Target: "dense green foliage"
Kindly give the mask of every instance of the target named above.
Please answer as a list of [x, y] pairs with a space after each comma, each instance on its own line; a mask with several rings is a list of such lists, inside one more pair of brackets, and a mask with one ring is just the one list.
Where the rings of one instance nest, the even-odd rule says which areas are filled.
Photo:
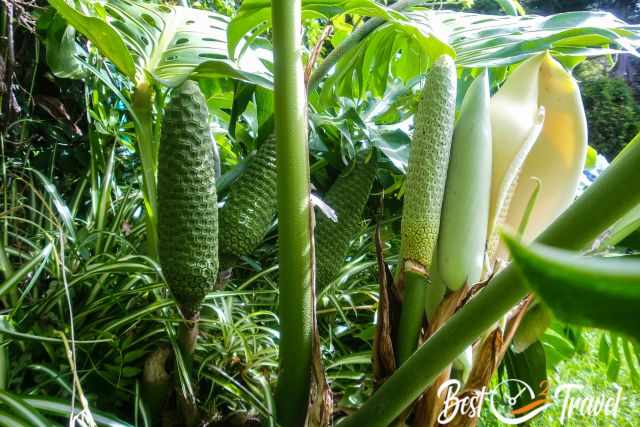
[[640, 110], [630, 87], [624, 80], [612, 78], [600, 78], [593, 80], [586, 80], [581, 83], [581, 90], [586, 111], [589, 133], [589, 144], [611, 161], [615, 156], [635, 135], [640, 129]]
[[201, 301], [216, 281], [218, 270], [218, 218], [214, 155], [208, 123], [208, 112], [205, 100], [197, 84], [188, 80], [173, 91], [165, 110], [158, 164], [158, 206], [159, 254], [163, 273], [174, 296], [187, 317], [198, 311]]

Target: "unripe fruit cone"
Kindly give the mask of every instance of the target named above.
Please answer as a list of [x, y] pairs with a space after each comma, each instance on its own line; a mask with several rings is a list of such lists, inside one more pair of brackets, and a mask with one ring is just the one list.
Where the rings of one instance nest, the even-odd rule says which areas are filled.
[[350, 242], [358, 231], [362, 218], [362, 214], [370, 193], [375, 176], [376, 168], [375, 159], [371, 159], [368, 163], [358, 162], [348, 174], [340, 176], [328, 191], [324, 200], [335, 212], [337, 218], [336, 222], [321, 213], [316, 214], [315, 242], [316, 266], [316, 277], [317, 289], [323, 288], [335, 280], [344, 263]]
[[437, 241], [443, 199], [450, 153], [455, 114], [455, 105], [457, 78], [455, 65], [450, 56], [442, 55], [436, 62], [428, 75], [426, 84], [415, 117], [415, 128], [412, 141], [405, 186], [403, 213], [401, 227], [402, 255], [404, 260], [411, 260], [428, 269], [431, 263]]
[[222, 255], [228, 255], [237, 257], [250, 255], [262, 242], [274, 219], [276, 208], [276, 164], [275, 137], [266, 140], [258, 149], [256, 154], [250, 161], [245, 171], [232, 186], [226, 201], [220, 212], [220, 251]]
[[189, 318], [198, 311], [202, 299], [215, 282], [218, 269], [218, 224], [214, 153], [210, 137], [207, 103], [197, 84], [192, 81], [188, 81], [174, 90], [165, 111], [158, 162], [158, 245], [160, 262], [164, 276], [184, 315]]
[[425, 309], [425, 290], [431, 265], [434, 257], [437, 240], [454, 124], [457, 80], [456, 67], [450, 56], [442, 55], [434, 64], [427, 77], [427, 81], [414, 119], [415, 127], [411, 148], [405, 186], [403, 213], [401, 225], [401, 252], [404, 286], [404, 297], [397, 342], [397, 358], [400, 366], [415, 350], [419, 333], [422, 327]]

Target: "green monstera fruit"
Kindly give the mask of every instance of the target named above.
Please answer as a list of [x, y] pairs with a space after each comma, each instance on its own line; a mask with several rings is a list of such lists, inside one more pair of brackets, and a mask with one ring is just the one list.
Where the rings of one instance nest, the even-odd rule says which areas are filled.
[[215, 283], [218, 270], [218, 219], [215, 174], [214, 148], [211, 141], [206, 101], [196, 82], [188, 81], [174, 90], [165, 111], [158, 164], [158, 246], [161, 267], [165, 278], [184, 315], [189, 317], [198, 312], [200, 304], [206, 293]]
[[375, 176], [376, 168], [375, 162], [372, 158], [368, 163], [358, 162], [354, 168], [347, 174], [339, 177], [327, 193], [324, 200], [335, 212], [337, 218], [336, 222], [321, 213], [316, 214], [315, 242], [316, 254], [316, 282], [319, 289], [331, 283], [337, 276], [344, 263], [349, 244], [354, 237], [358, 230], [362, 219], [362, 214], [370, 193]]
[[246, 170], [232, 186], [226, 201], [220, 212], [220, 251], [222, 255], [239, 257], [250, 255], [262, 241], [273, 221], [277, 207], [276, 192], [276, 155], [275, 138], [271, 137], [264, 142], [258, 149], [256, 155], [250, 160]]

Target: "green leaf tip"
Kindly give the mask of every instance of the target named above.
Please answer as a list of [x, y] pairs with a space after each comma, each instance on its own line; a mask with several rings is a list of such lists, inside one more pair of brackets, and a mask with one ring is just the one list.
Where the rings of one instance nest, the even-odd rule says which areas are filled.
[[530, 289], [547, 305], [558, 319], [568, 323], [611, 330], [626, 334], [640, 340], [640, 328], [637, 317], [640, 306], [640, 261], [634, 260], [583, 256], [579, 253], [558, 249], [535, 243], [526, 247], [511, 234], [503, 231], [502, 238], [510, 251], [515, 265], [524, 278]]

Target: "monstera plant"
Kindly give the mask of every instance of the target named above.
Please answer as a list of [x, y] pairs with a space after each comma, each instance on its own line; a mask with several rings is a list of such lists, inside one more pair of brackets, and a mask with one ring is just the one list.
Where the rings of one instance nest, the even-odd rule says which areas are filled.
[[[49, 0], [58, 13], [112, 63], [134, 88], [129, 108], [134, 120], [143, 176], [148, 238], [152, 254], [157, 246], [156, 214], [157, 137], [163, 104], [157, 101], [163, 87], [178, 87], [187, 79], [229, 78], [273, 89], [277, 171], [279, 310], [279, 366], [274, 418], [284, 427], [328, 426], [333, 415], [330, 388], [324, 376], [316, 317], [314, 217], [310, 188], [309, 117], [320, 117], [346, 97], [354, 105], [368, 97], [378, 101], [392, 88], [410, 86], [409, 94], [426, 79], [416, 116], [408, 163], [392, 149], [380, 150], [408, 178], [404, 182], [401, 261], [393, 281], [403, 298], [397, 342], [392, 342], [389, 331], [377, 335], [392, 349], [388, 371], [369, 400], [341, 421], [341, 426], [387, 426], [413, 412], [417, 425], [430, 425], [437, 402], [432, 387], [447, 377], [452, 362], [462, 360], [468, 371], [470, 346], [486, 343], [514, 308], [521, 308], [533, 289], [544, 302], [558, 295], [565, 302], [568, 294], [547, 289], [545, 266], [560, 262], [563, 276], [554, 278], [575, 290], [583, 278], [590, 301], [615, 295], [625, 313], [621, 322], [604, 322], [602, 313], [583, 315], [588, 304], [578, 304], [574, 310], [548, 303], [555, 316], [629, 332], [631, 304], [623, 304], [621, 296], [637, 302], [637, 289], [629, 292], [626, 285], [638, 277], [631, 266], [622, 266], [611, 290], [602, 289], [602, 279], [616, 269], [599, 262], [584, 266], [578, 253], [555, 252], [546, 245], [582, 253], [606, 229], [640, 204], [640, 190], [627, 184], [635, 181], [640, 157], [640, 144], [633, 144], [577, 201], [573, 200], [586, 155], [586, 128], [579, 92], [569, 70], [587, 56], [633, 52], [640, 43], [640, 31], [605, 12], [575, 12], [546, 17], [518, 16], [517, 2], [506, 2], [514, 16], [492, 16], [420, 7], [423, 2], [402, 0], [388, 6], [370, 0], [244, 1], [232, 20], [210, 11], [125, 0], [82, 2], [73, 7], [63, 0]], [[348, 34], [325, 31], [309, 56], [305, 75], [302, 19], [314, 19], [325, 24], [347, 13], [363, 20]], [[192, 256], [171, 243], [164, 249], [198, 273], [192, 262], [212, 263], [216, 252], [212, 239], [192, 239], [205, 252]], [[215, 210], [211, 169], [192, 180], [184, 169], [175, 184], [200, 186], [208, 209]], [[186, 202], [180, 208], [180, 220], [195, 231], [200, 221], [213, 236], [216, 224], [195, 217]], [[185, 112], [178, 102], [199, 91], [190, 83], [169, 110], [174, 121]], [[183, 202], [181, 192], [166, 184], [167, 224], [171, 224], [173, 197]], [[217, 260], [197, 288], [198, 303], [203, 299], [217, 269]], [[196, 169], [211, 164], [201, 122], [197, 124], [198, 140], [206, 159]], [[180, 290], [193, 291], [181, 271], [172, 271], [180, 280]], [[187, 119], [181, 121], [181, 139], [190, 140]], [[499, 244], [504, 225], [518, 230]], [[388, 326], [389, 314], [380, 309], [378, 327]], [[316, 58], [327, 42], [332, 50], [323, 60]], [[274, 50], [263, 57], [259, 48], [271, 42]], [[422, 404], [435, 402], [423, 411], [415, 401], [423, 394]], [[479, 191], [459, 197], [473, 183]], [[466, 253], [456, 248], [473, 240]], [[198, 107], [199, 120], [204, 121], [205, 109]], [[522, 245], [536, 240], [531, 250]], [[164, 226], [167, 233], [180, 227]], [[505, 267], [512, 253], [514, 262]]]

